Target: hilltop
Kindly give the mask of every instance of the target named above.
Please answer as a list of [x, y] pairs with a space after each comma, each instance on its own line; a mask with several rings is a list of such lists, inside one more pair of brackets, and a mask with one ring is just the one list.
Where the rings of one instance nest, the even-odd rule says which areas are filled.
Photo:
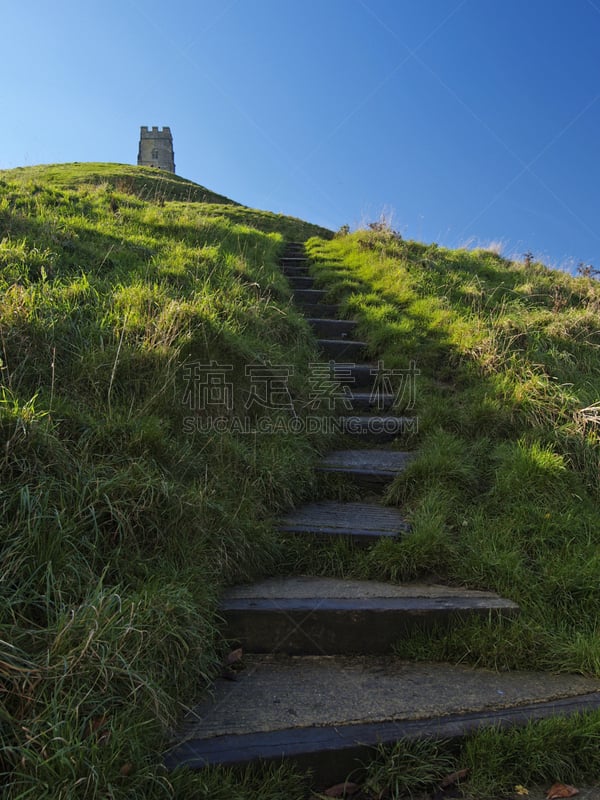
[[[597, 623], [600, 528], [597, 410], [600, 393], [599, 283], [481, 251], [452, 250], [405, 240], [385, 224], [338, 234], [290, 217], [248, 208], [187, 180], [157, 170], [113, 164], [66, 164], [0, 171], [0, 560], [0, 672], [3, 688], [0, 766], [10, 798], [301, 797], [305, 784], [288, 768], [248, 772], [241, 779], [226, 771], [169, 775], [160, 763], [167, 730], [221, 669], [226, 654], [216, 604], [222, 587], [262, 576], [304, 573], [394, 581], [423, 578], [503, 593], [518, 602], [523, 613], [514, 621], [479, 619], [445, 632], [417, 631], [397, 646], [403, 658], [600, 675]], [[414, 360], [420, 372], [414, 411], [420, 422], [411, 446], [419, 455], [387, 488], [385, 503], [402, 508], [411, 522], [412, 535], [362, 551], [340, 543], [307, 547], [279, 536], [272, 522], [278, 514], [325, 491], [313, 468], [330, 441], [311, 433], [242, 434], [203, 426], [206, 399], [223, 419], [251, 416], [252, 370], [284, 370], [298, 415], [311, 408], [310, 364], [318, 359], [314, 335], [296, 307], [277, 261], [287, 241], [305, 242], [314, 278], [354, 320], [372, 358], [400, 370]], [[519, 738], [493, 732], [474, 738], [460, 756], [473, 769], [473, 791], [483, 797], [549, 774], [559, 762], [563, 779], [577, 780], [600, 765], [589, 743], [600, 735], [600, 717], [528, 730]], [[395, 763], [384, 755], [369, 769], [385, 787]], [[215, 394], [205, 394], [202, 368], [213, 365], [221, 378]], [[261, 408], [259, 413], [277, 419], [277, 409]]]

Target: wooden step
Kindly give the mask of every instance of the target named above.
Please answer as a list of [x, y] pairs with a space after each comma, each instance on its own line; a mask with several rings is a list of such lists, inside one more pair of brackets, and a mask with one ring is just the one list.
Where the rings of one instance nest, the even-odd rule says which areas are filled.
[[415, 453], [390, 450], [366, 449], [359, 450], [341, 450], [330, 453], [323, 458], [317, 467], [319, 471], [344, 475], [352, 477], [367, 485], [381, 485], [389, 482], [406, 468], [411, 461], [415, 457]]
[[284, 759], [302, 770], [313, 770], [313, 787], [318, 789], [343, 781], [347, 775], [372, 759], [372, 748], [378, 745], [391, 745], [400, 740], [430, 738], [447, 739], [465, 736], [483, 728], [508, 728], [538, 720], [589, 712], [600, 709], [600, 681], [577, 675], [512, 671], [500, 672], [434, 663], [409, 663], [385, 656], [332, 656], [327, 657], [245, 656], [245, 667], [236, 682], [218, 678], [211, 693], [190, 711], [164, 757], [168, 769], [184, 766], [196, 770], [212, 765], [243, 767], [261, 761], [278, 764]]
[[409, 530], [409, 525], [397, 508], [387, 507], [375, 503], [323, 501], [306, 504], [283, 517], [278, 524], [278, 529], [284, 533], [315, 537], [324, 541], [343, 537], [358, 545], [370, 545], [383, 538], [394, 539]]
[[318, 345], [322, 354], [327, 358], [339, 361], [354, 362], [364, 356], [364, 353], [367, 346], [366, 342], [352, 340], [351, 339], [318, 339]]
[[391, 652], [393, 645], [416, 628], [440, 627], [474, 616], [515, 616], [518, 610], [517, 605], [494, 594], [431, 584], [413, 583], [398, 585], [372, 581], [344, 580], [326, 577], [295, 576], [269, 579], [257, 583], [233, 587], [226, 591], [219, 605], [219, 614], [226, 622], [225, 636], [232, 643], [251, 653], [284, 653], [290, 655], [324, 655]]
[[341, 320], [321, 318], [308, 318], [307, 321], [313, 329], [317, 337], [321, 337], [325, 339], [342, 339], [349, 338], [357, 326], [358, 322], [351, 320]]

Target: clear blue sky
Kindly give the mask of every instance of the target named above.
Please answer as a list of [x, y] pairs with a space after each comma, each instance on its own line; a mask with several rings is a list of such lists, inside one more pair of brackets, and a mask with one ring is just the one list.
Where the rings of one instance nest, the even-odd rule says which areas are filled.
[[600, 268], [600, 0], [170, 0], [5, 0], [2, 11], [3, 80], [0, 85], [0, 168], [63, 161], [136, 161], [140, 125], [169, 125], [173, 131], [177, 173], [249, 205], [295, 215], [334, 229], [375, 219], [384, 211], [393, 213], [393, 225], [407, 237], [453, 246], [503, 241], [506, 255], [530, 250], [556, 267], [584, 261]]

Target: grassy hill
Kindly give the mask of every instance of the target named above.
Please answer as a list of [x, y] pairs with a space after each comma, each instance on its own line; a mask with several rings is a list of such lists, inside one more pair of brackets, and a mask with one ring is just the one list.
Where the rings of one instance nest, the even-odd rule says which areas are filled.
[[[286, 365], [290, 368], [290, 389], [301, 402], [306, 396], [308, 362], [315, 359], [314, 342], [307, 325], [290, 304], [289, 290], [276, 265], [284, 236], [300, 240], [327, 231], [297, 220], [239, 206], [192, 183], [155, 170], [109, 165], [64, 165], [0, 173], [0, 575], [0, 669], [3, 689], [0, 771], [11, 779], [9, 797], [171, 797], [170, 781], [158, 765], [165, 729], [221, 661], [214, 601], [220, 585], [269, 570], [280, 548], [268, 521], [310, 486], [315, 448], [309, 438], [275, 433], [262, 437], [199, 429], [204, 415], [248, 416], [249, 366]], [[206, 412], [198, 404], [201, 365], [220, 364], [234, 390], [231, 407], [218, 398]]]
[[[190, 182], [158, 170], [106, 164], [73, 164], [0, 172], [0, 682], [0, 768], [9, 798], [289, 798], [302, 796], [302, 784], [289, 770], [249, 773], [241, 779], [227, 772], [168, 775], [160, 764], [165, 731], [219, 668], [223, 654], [215, 608], [221, 586], [255, 576], [296, 571], [399, 580], [424, 576], [501, 592], [520, 602], [523, 615], [512, 624], [481, 620], [445, 633], [420, 632], [403, 642], [401, 655], [495, 666], [600, 673], [599, 604], [600, 485], [596, 404], [600, 397], [600, 284], [534, 265], [510, 262], [486, 251], [451, 251], [404, 240], [384, 225], [332, 238], [330, 232], [293, 218], [247, 208]], [[252, 368], [274, 375], [284, 365], [298, 414], [308, 406], [308, 364], [316, 358], [313, 335], [293, 306], [277, 262], [284, 240], [307, 240], [315, 274], [359, 325], [373, 357], [393, 369], [417, 362], [418, 460], [388, 488], [387, 502], [408, 509], [414, 533], [399, 542], [383, 542], [364, 554], [339, 543], [310, 549], [280, 539], [272, 529], [273, 516], [301, 499], [318, 495], [312, 467], [325, 442], [306, 435], [241, 433], [204, 425], [211, 414], [226, 420], [281, 412], [252, 406]], [[545, 776], [550, 764], [561, 763], [563, 780], [600, 766], [584, 742], [600, 737], [597, 718], [524, 734], [476, 736], [460, 756], [488, 793]], [[210, 368], [221, 378], [215, 395], [204, 392]], [[396, 767], [385, 760], [373, 767], [373, 776], [390, 775]]]
[[407, 368], [413, 360], [419, 371], [415, 409], [419, 420], [418, 459], [387, 489], [387, 501], [412, 511], [413, 534], [399, 543], [382, 542], [366, 556], [344, 557], [340, 569], [364, 576], [400, 580], [430, 573], [473, 588], [493, 589], [517, 601], [523, 612], [518, 620], [504, 626], [478, 622], [448, 634], [416, 637], [403, 642], [403, 656], [445, 659], [501, 668], [531, 668], [574, 671], [600, 675], [600, 644], [597, 613], [600, 602], [600, 466], [598, 402], [600, 398], [600, 282], [548, 269], [540, 263], [511, 262], [492, 252], [453, 250], [407, 241], [377, 223], [373, 229], [327, 240], [311, 239], [308, 248], [317, 276], [344, 305], [347, 315], [359, 321], [358, 335], [369, 342], [373, 359], [382, 359], [388, 368]]

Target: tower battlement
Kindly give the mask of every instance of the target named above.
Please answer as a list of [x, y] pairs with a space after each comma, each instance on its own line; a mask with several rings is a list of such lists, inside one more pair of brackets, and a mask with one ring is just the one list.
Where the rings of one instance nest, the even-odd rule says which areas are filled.
[[137, 163], [141, 166], [146, 166], [155, 167], [175, 173], [175, 168], [172, 133], [169, 126], [165, 126], [161, 129], [154, 125], [151, 129], [147, 126], [141, 126], [140, 131], [140, 137]]

